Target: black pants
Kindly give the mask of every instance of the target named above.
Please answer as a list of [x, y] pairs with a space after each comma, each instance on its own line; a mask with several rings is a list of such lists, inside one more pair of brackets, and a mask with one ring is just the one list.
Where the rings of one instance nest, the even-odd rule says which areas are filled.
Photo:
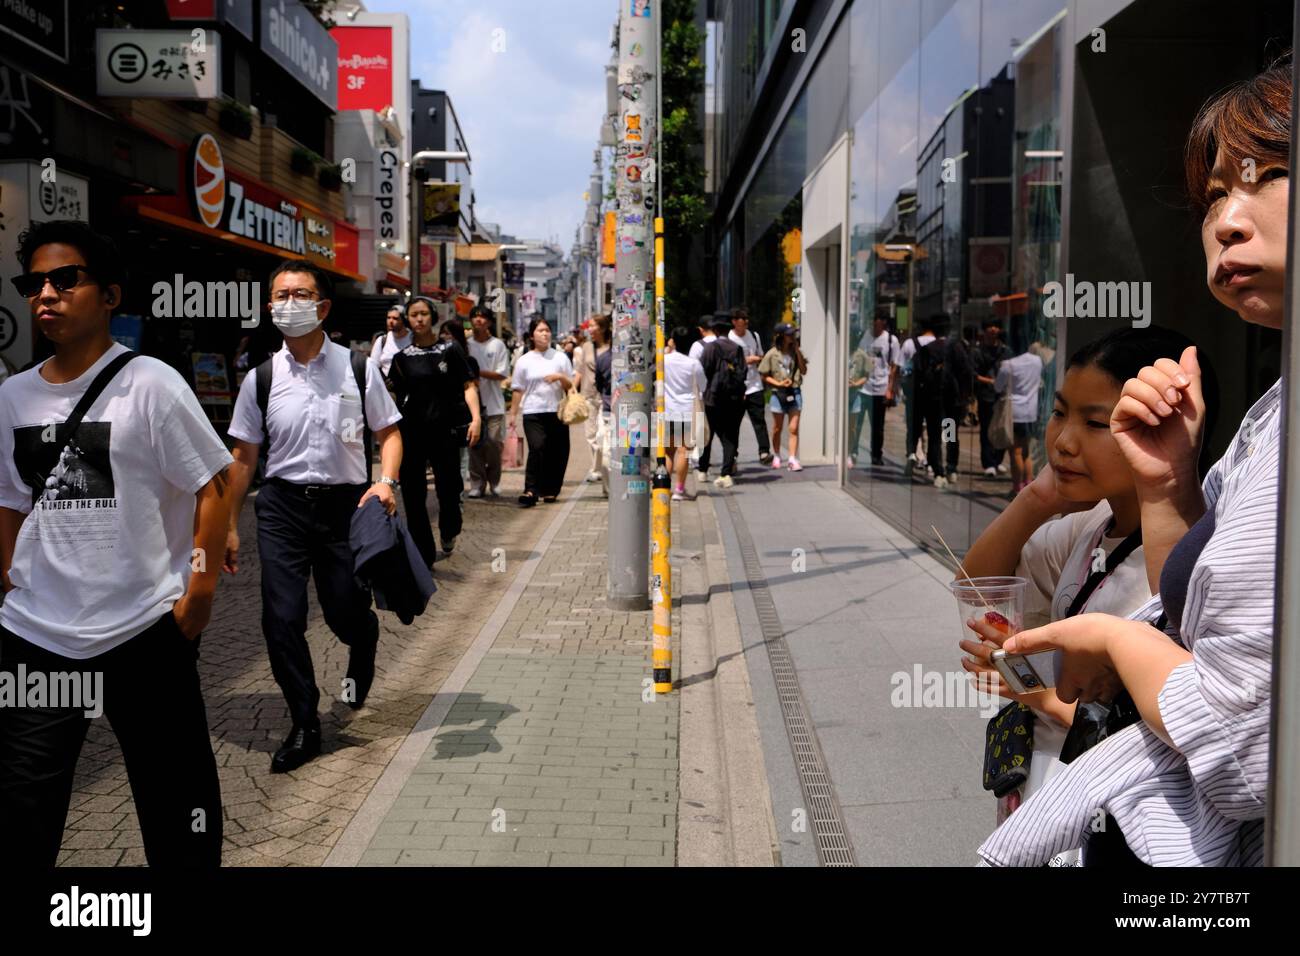
[[996, 467], [1002, 463], [1005, 453], [1005, 449], [997, 449], [992, 446], [989, 437], [989, 426], [991, 422], [995, 401], [977, 400], [980, 432], [980, 446], [981, 468]]
[[523, 415], [524, 428], [528, 449], [525, 472], [525, 490], [543, 498], [558, 496], [561, 490], [570, 450], [569, 426], [560, 421], [557, 413], [534, 413]]
[[444, 543], [460, 534], [462, 527], [462, 511], [461, 494], [464, 488], [460, 456], [461, 448], [454, 433], [431, 435], [427, 429], [409, 426], [401, 429], [403, 444], [403, 455], [399, 473], [400, 486], [406, 513], [406, 522], [412, 538], [426, 563], [432, 567], [436, 556], [435, 544], [426, 505], [428, 490], [425, 467], [427, 461], [433, 472], [438, 509], [439, 536]]
[[735, 402], [704, 407], [711, 431], [719, 438], [722, 448], [723, 460], [720, 474], [726, 476], [734, 476], [740, 428], [747, 408], [743, 402]]
[[294, 726], [315, 727], [319, 724], [317, 709], [320, 697], [306, 635], [308, 603], [307, 581], [314, 576], [317, 596], [328, 628], [345, 644], [362, 648], [378, 643], [378, 620], [371, 608], [371, 592], [356, 581], [349, 539], [350, 522], [365, 486], [341, 485], [311, 498], [274, 478], [261, 488], [254, 505], [258, 520], [258, 544], [261, 563], [262, 627], [274, 676], [286, 700]]
[[[962, 412], [962, 408], [945, 408], [934, 402], [928, 402], [923, 405], [922, 413], [927, 426], [927, 462], [934, 471], [936, 477], [956, 474], [959, 460], [959, 429]], [[944, 421], [953, 421], [953, 435], [951, 441], [945, 442], [943, 438]]]
[[871, 457], [873, 462], [880, 461], [883, 457], [884, 432], [886, 412], [886, 399], [884, 395], [871, 395], [867, 397], [870, 406], [871, 434]]
[[771, 450], [764, 404], [764, 390], [761, 389], [745, 396], [745, 411], [754, 430], [759, 449], [760, 456], [769, 454]]
[[[169, 610], [151, 626], [120, 646], [90, 659], [74, 660], [43, 649], [0, 628], [0, 671], [15, 674], [22, 663], [27, 674], [88, 673], [102, 676], [100, 704], [121, 746], [148, 862], [153, 867], [215, 867], [220, 865], [223, 821], [221, 795], [197, 669], [198, 639], [187, 641]], [[70, 801], [76, 765], [90, 722], [83, 706], [69, 708], [0, 706], [0, 852], [10, 873], [55, 866]]]

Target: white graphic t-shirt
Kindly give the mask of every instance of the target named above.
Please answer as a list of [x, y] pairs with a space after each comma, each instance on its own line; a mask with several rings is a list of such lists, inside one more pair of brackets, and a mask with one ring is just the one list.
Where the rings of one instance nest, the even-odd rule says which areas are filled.
[[89, 409], [71, 444], [65, 441], [64, 423], [101, 368], [126, 349], [117, 343], [83, 375], [65, 384], [52, 384], [41, 378], [39, 366], [12, 377], [0, 391], [0, 506], [27, 514], [19, 532], [10, 572], [12, 587], [0, 609], [0, 624], [28, 642], [65, 657], [83, 659], [102, 654], [148, 628], [182, 596], [192, 569], [196, 492], [232, 460], [182, 376], [161, 361], [141, 355], [124, 367]]

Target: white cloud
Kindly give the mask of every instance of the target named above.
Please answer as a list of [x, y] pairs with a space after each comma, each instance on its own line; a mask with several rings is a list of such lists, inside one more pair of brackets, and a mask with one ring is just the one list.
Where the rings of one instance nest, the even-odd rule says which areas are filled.
[[[371, 0], [370, 9], [403, 10], [410, 16], [412, 72], [424, 87], [448, 92], [471, 152], [477, 217], [500, 224], [504, 231], [521, 237], [556, 238], [567, 250], [584, 210], [582, 195], [587, 187], [604, 107], [604, 66], [608, 59], [610, 30], [618, 11], [616, 0], [505, 0]], [[493, 53], [493, 40], [505, 48]]]

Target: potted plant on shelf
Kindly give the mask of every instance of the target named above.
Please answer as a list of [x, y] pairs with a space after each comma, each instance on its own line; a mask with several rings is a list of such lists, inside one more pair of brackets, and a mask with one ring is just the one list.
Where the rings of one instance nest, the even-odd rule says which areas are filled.
[[234, 136], [243, 139], [250, 139], [253, 131], [252, 112], [242, 104], [232, 100], [226, 100], [221, 103], [218, 116], [218, 121], [220, 128]]
[[326, 164], [320, 166], [318, 172], [318, 181], [323, 188], [332, 191], [338, 191], [341, 187], [342, 181], [342, 164]]
[[293, 149], [290, 159], [290, 166], [295, 172], [306, 175], [313, 175], [316, 170], [316, 162], [319, 157], [311, 150], [301, 145]]

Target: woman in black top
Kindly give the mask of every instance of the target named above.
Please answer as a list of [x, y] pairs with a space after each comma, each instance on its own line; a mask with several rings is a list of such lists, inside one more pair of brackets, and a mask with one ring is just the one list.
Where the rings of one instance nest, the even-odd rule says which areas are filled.
[[471, 372], [466, 353], [452, 340], [444, 340], [432, 327], [434, 312], [432, 300], [416, 296], [408, 307], [408, 321], [413, 335], [412, 344], [395, 355], [390, 370], [390, 382], [403, 417], [399, 425], [403, 441], [403, 457], [399, 478], [410, 533], [425, 560], [432, 566], [436, 553], [431, 526], [425, 504], [427, 496], [426, 463], [433, 469], [438, 506], [439, 534], [444, 554], [450, 554], [462, 526], [461, 499], [463, 484], [460, 463], [461, 448], [478, 441], [481, 423], [476, 376]]

